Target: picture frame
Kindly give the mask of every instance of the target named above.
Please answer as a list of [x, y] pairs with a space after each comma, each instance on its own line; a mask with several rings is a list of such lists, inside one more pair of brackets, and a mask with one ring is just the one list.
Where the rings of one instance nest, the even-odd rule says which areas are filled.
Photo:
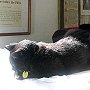
[[81, 15], [90, 15], [90, 0], [80, 0], [80, 5], [81, 11]]
[[80, 2], [79, 0], [58, 0], [58, 29], [66, 28], [71, 27], [77, 27], [80, 23], [80, 14], [79, 9], [80, 11], [80, 4], [79, 6]]
[[29, 35], [31, 31], [31, 0], [12, 0], [14, 1], [10, 0], [6, 1], [8, 0], [4, 1], [0, 1], [0, 36], [6, 36], [21, 35]]

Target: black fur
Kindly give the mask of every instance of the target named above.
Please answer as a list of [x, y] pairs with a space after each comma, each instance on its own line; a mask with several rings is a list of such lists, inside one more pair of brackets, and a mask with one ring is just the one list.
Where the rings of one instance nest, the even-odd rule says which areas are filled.
[[29, 73], [28, 79], [29, 78], [34, 78], [49, 77], [55, 75], [60, 75], [69, 74], [85, 70], [90, 69], [90, 42], [89, 38], [90, 36], [90, 31], [88, 30], [83, 30], [79, 29], [72, 32], [66, 33], [63, 38], [58, 41], [54, 43], [50, 43], [38, 42], [28, 40], [24, 40], [20, 42], [13, 45], [9, 45], [5, 47], [10, 51], [10, 62], [14, 70], [18, 72], [19, 78], [23, 78], [22, 76], [22, 72], [24, 71], [28, 71]]

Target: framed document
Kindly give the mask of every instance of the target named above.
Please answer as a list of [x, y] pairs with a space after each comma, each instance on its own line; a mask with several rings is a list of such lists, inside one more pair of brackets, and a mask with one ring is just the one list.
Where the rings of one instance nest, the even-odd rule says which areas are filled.
[[4, 36], [17, 35], [26, 35], [30, 34], [30, 28], [31, 24], [30, 26], [31, 20], [31, 0], [0, 0], [0, 36]]
[[80, 0], [80, 5], [81, 11], [81, 15], [90, 15], [90, 0]]
[[78, 0], [58, 0], [58, 16], [59, 14], [58, 18], [59, 16], [58, 20], [59, 24], [57, 25], [59, 25], [59, 29], [62, 28], [75, 27], [77, 27], [79, 24], [79, 13], [78, 8], [79, 10], [78, 3], [79, 5]]

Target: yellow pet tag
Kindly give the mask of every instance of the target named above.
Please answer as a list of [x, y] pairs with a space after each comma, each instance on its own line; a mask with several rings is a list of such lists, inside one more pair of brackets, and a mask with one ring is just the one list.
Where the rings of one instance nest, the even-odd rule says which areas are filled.
[[28, 71], [24, 71], [22, 74], [23, 79], [24, 78], [27, 78], [29, 74]]

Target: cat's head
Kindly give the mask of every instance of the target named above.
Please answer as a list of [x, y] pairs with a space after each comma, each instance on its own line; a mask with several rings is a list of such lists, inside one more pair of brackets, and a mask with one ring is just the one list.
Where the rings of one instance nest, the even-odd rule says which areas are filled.
[[7, 48], [10, 52], [10, 62], [12, 66], [12, 68], [15, 72], [17, 75], [19, 79], [28, 78], [31, 72], [31, 64], [30, 63], [32, 59], [34, 54], [39, 48], [37, 44], [36, 43], [36, 42], [28, 40], [24, 40], [22, 41], [18, 42], [20, 43], [9, 44], [11, 45], [6, 45], [6, 50]]

